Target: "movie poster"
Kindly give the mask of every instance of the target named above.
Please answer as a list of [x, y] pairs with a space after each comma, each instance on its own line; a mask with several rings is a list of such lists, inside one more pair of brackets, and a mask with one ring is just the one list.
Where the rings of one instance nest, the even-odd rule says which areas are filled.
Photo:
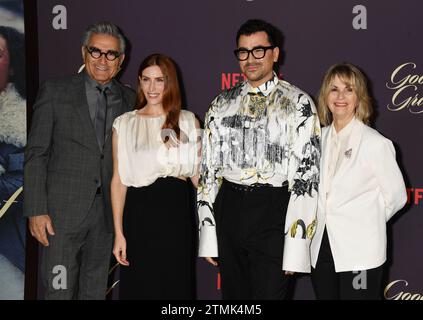
[[25, 246], [26, 222], [22, 214], [22, 208], [23, 200], [22, 196], [23, 176], [24, 147], [26, 143], [26, 99], [25, 76], [25, 53], [23, 0], [1, 0], [0, 5], [0, 300], [19, 300], [24, 298]]

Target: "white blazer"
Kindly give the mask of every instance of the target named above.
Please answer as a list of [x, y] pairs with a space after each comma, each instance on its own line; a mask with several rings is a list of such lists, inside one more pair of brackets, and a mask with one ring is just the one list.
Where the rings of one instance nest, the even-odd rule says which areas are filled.
[[315, 268], [325, 226], [326, 226], [336, 272], [365, 270], [375, 268], [383, 264], [386, 260], [386, 222], [399, 210], [405, 205], [407, 199], [406, 190], [403, 178], [395, 157], [395, 150], [391, 141], [357, 119], [353, 119], [354, 123], [345, 153], [342, 157], [340, 165], [334, 176], [329, 190], [326, 190], [325, 179], [329, 156], [331, 152], [329, 142], [330, 126], [322, 129], [322, 151], [317, 218], [317, 224], [316, 231], [311, 244], [311, 263]]

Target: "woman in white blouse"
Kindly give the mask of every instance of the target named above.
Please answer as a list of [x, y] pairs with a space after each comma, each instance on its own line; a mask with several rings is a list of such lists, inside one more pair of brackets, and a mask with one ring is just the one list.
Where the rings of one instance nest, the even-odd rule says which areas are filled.
[[192, 299], [194, 283], [194, 218], [190, 202], [190, 190], [186, 179], [190, 178], [196, 188], [198, 179], [198, 158], [200, 154], [198, 131], [199, 125], [193, 113], [181, 109], [181, 97], [175, 65], [170, 58], [160, 54], [154, 54], [147, 57], [140, 65], [137, 109], [124, 114], [116, 119], [113, 125], [113, 149], [114, 171], [111, 186], [111, 193], [115, 232], [114, 255], [121, 266], [119, 289], [121, 299]]
[[318, 299], [379, 299], [381, 295], [382, 283], [383, 265], [386, 260], [386, 223], [406, 202], [406, 190], [402, 175], [396, 161], [393, 143], [368, 125], [372, 110], [365, 77], [357, 68], [349, 64], [338, 64], [331, 67], [325, 75], [319, 96], [318, 107], [320, 122], [325, 126], [322, 131], [322, 157], [316, 232], [311, 244], [312, 274], [313, 286]]

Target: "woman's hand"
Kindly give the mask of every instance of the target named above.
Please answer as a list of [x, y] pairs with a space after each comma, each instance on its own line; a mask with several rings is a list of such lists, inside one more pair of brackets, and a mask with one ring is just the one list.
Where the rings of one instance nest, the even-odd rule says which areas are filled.
[[127, 258], [126, 253], [126, 241], [125, 237], [121, 234], [122, 235], [116, 235], [115, 238], [113, 252], [114, 255], [119, 264], [126, 266], [129, 266], [129, 262], [125, 259]]
[[218, 261], [217, 263], [216, 258], [206, 257], [205, 260], [209, 263], [216, 267], [218, 266]]

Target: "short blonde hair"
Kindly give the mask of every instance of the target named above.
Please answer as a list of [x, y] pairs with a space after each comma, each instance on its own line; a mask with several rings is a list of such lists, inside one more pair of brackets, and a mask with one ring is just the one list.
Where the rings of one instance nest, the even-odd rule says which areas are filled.
[[330, 125], [334, 119], [328, 107], [327, 100], [330, 90], [330, 86], [336, 76], [337, 76], [346, 84], [352, 87], [357, 96], [358, 101], [358, 105], [355, 112], [355, 116], [365, 124], [369, 124], [373, 111], [371, 100], [368, 90], [367, 79], [359, 69], [353, 65], [348, 63], [334, 64], [329, 68], [324, 77], [322, 85], [319, 92], [318, 101], [318, 113], [320, 122], [324, 126]]

